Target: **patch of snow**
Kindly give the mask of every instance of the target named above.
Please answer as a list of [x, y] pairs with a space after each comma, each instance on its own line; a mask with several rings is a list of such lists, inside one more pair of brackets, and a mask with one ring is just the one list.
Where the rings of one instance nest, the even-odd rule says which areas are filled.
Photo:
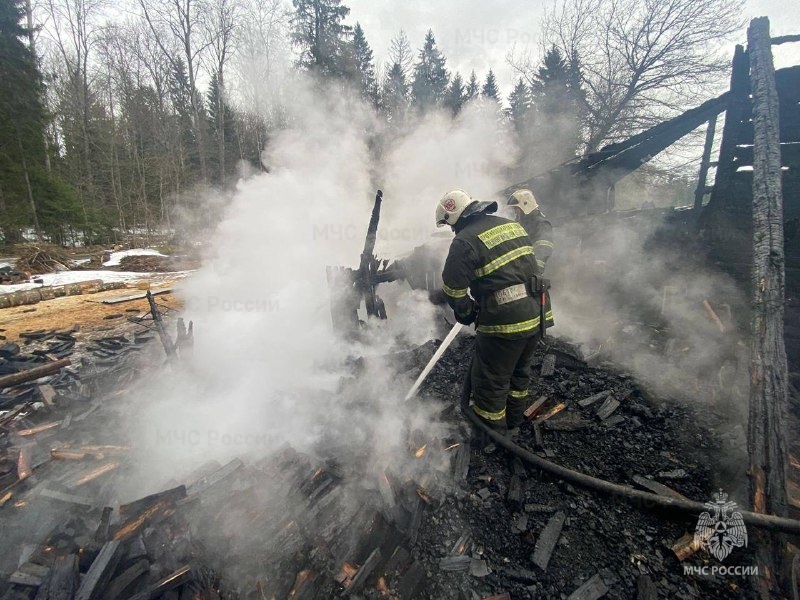
[[128, 256], [155, 256], [164, 257], [165, 255], [153, 249], [136, 248], [136, 249], [125, 250], [111, 253], [109, 260], [103, 263], [103, 266], [109, 267], [110, 266], [119, 266], [122, 259]]
[[58, 273], [52, 273], [32, 276], [32, 278], [41, 279], [44, 283], [23, 283], [0, 286], [0, 293], [19, 291], [33, 289], [39, 287], [61, 285], [99, 279], [106, 283], [115, 282], [126, 282], [140, 280], [148, 280], [152, 281], [163, 278], [175, 279], [184, 277], [192, 271], [185, 271], [169, 273], [130, 272], [120, 271], [65, 271]]

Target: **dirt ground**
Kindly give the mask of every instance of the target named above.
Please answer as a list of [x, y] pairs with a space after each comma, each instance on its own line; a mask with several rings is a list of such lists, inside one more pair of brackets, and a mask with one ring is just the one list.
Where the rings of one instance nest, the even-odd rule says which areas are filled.
[[[19, 342], [21, 332], [43, 330], [64, 330], [79, 324], [81, 332], [88, 333], [106, 330], [117, 324], [117, 320], [129, 316], [136, 316], [149, 311], [147, 300], [143, 298], [116, 304], [103, 304], [102, 300], [132, 295], [145, 290], [131, 287], [93, 294], [70, 296], [43, 301], [36, 304], [0, 309], [0, 335], [4, 336], [8, 342]], [[157, 302], [171, 308], [180, 308], [181, 304], [176, 295], [171, 293], [157, 295]], [[156, 290], [173, 287], [177, 280], [161, 276], [156, 280], [151, 281], [151, 289]], [[142, 283], [149, 281], [143, 278]]]

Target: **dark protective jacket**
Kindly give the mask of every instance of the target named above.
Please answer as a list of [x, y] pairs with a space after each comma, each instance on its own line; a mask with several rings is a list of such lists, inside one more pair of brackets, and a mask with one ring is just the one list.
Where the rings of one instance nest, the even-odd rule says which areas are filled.
[[[459, 322], [470, 323], [478, 310], [476, 330], [482, 334], [515, 338], [527, 337], [538, 333], [540, 320], [539, 301], [530, 294], [528, 287], [537, 269], [534, 251], [530, 239], [521, 224], [499, 217], [481, 213], [461, 220], [456, 224], [456, 236], [451, 245], [442, 274], [444, 292]], [[520, 285], [525, 286], [528, 290], [520, 294]], [[507, 295], [494, 293], [505, 290]], [[553, 315], [547, 315], [548, 322]]]
[[553, 248], [552, 224], [543, 216], [539, 210], [535, 210], [531, 214], [521, 216], [520, 222], [525, 229], [532, 242], [537, 264], [537, 275], [544, 275], [546, 264], [552, 253]]

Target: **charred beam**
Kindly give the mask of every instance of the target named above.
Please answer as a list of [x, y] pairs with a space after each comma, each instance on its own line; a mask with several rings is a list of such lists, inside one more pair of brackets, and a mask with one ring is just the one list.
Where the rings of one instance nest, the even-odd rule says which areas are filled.
[[[788, 515], [786, 421], [788, 398], [788, 370], [784, 339], [785, 265], [778, 102], [770, 43], [768, 18], [758, 18], [751, 21], [748, 33], [754, 126], [752, 307], [751, 376], [748, 439], [750, 488], [754, 512], [784, 516]], [[776, 590], [777, 578], [783, 579], [784, 589], [789, 587], [781, 572], [788, 554], [785, 550], [785, 540], [781, 535], [771, 539], [758, 533], [757, 561], [762, 567], [759, 572], [761, 597], [767, 598]]]
[[71, 363], [70, 359], [65, 358], [53, 362], [19, 372], [0, 377], [0, 389], [6, 388], [27, 382], [36, 380], [46, 376], [58, 373], [61, 369], [70, 365]]

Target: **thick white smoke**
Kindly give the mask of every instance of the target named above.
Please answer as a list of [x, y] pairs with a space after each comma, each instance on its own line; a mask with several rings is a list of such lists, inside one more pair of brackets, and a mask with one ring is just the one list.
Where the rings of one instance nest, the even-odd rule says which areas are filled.
[[[166, 382], [158, 381], [137, 400], [139, 413], [133, 434], [142, 476], [131, 487], [157, 488], [166, 480], [213, 458], [221, 462], [236, 456], [262, 456], [286, 443], [302, 451], [310, 450], [322, 436], [341, 430], [347, 444], [375, 443], [372, 452], [377, 470], [405, 440], [402, 425], [423, 429], [430, 438], [440, 431], [430, 408], [415, 414], [401, 401], [411, 382], [393, 377], [389, 365], [371, 362], [358, 393], [372, 405], [367, 409], [336, 394], [341, 378], [350, 376], [345, 360], [351, 355], [378, 355], [395, 350], [393, 339], [419, 344], [435, 336], [441, 316], [422, 292], [412, 292], [406, 282], [395, 282], [379, 290], [393, 319], [370, 325], [371, 341], [354, 346], [336, 336], [332, 327], [325, 267], [331, 265], [357, 267], [377, 186], [385, 193], [375, 252], [381, 258], [395, 258], [432, 239], [435, 203], [449, 188], [460, 186], [483, 198], [503, 187], [502, 172], [514, 159], [514, 147], [497, 136], [496, 115], [476, 104], [454, 122], [449, 115], [434, 113], [418, 119], [408, 132], [382, 132], [372, 112], [350, 96], [306, 82], [295, 85], [292, 126], [274, 136], [262, 157], [268, 171], [241, 181], [211, 240], [205, 265], [182, 285], [181, 294], [186, 302], [185, 317], [195, 322], [195, 348], [191, 363], [178, 365]], [[375, 141], [383, 145], [382, 157], [375, 160]], [[448, 240], [439, 238], [442, 251], [446, 251]]]

